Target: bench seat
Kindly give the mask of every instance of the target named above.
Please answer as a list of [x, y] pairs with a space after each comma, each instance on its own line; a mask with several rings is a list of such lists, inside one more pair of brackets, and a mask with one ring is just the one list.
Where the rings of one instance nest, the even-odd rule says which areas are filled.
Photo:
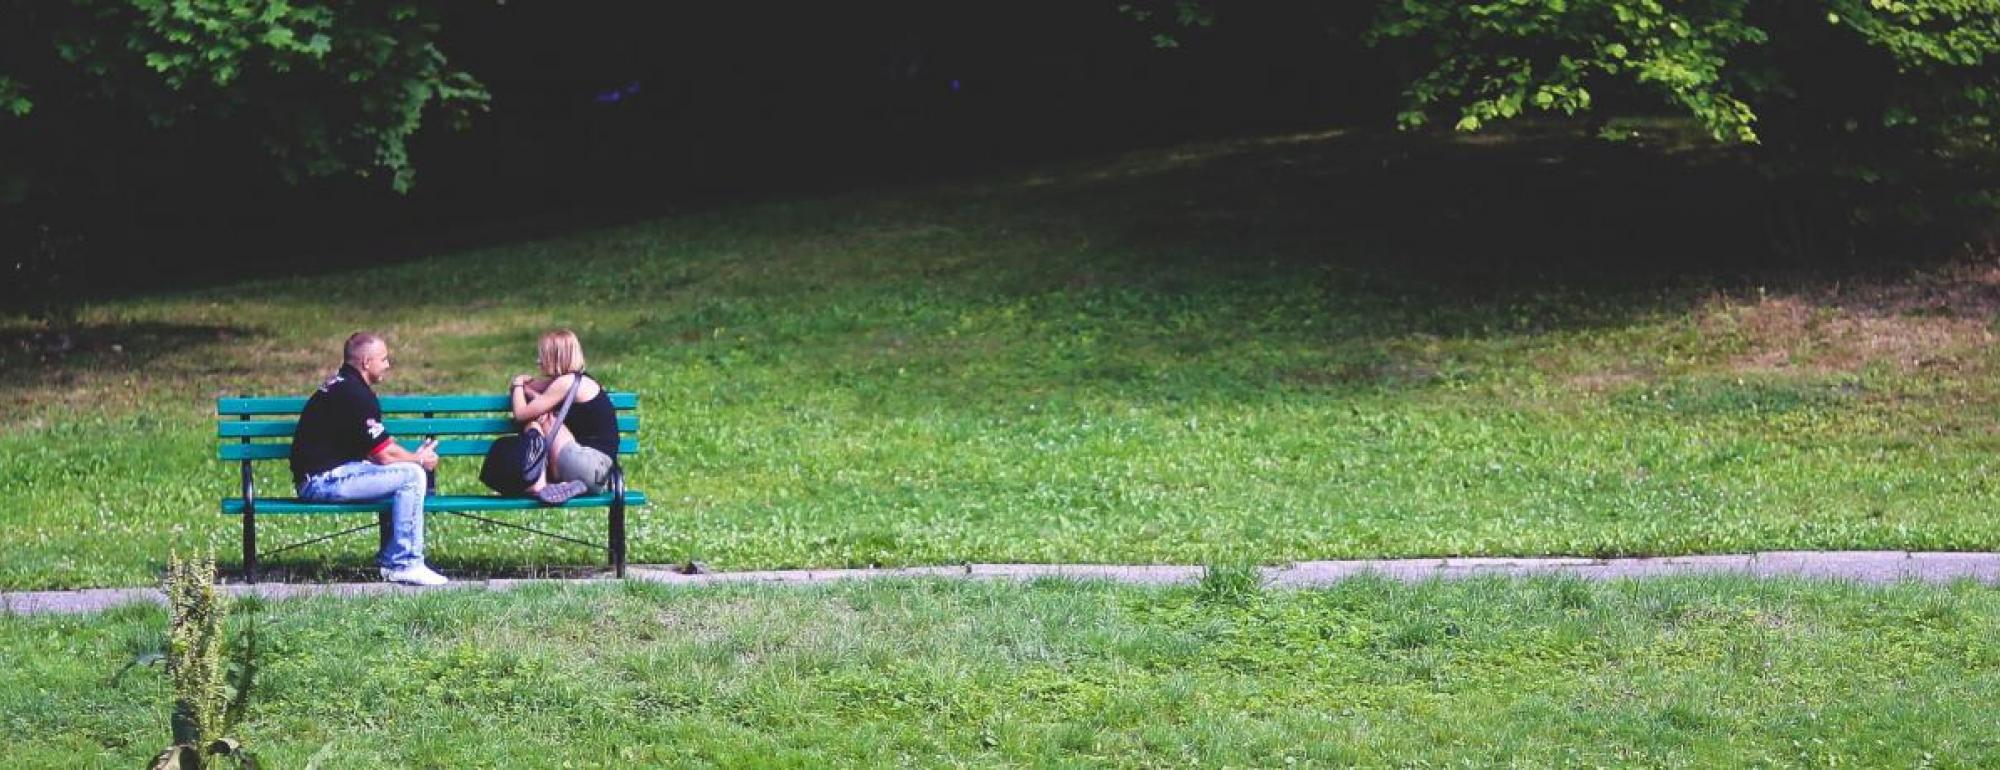
[[[562, 505], [546, 505], [530, 498], [481, 495], [434, 495], [426, 498], [425, 507], [426, 512], [499, 511], [572, 508], [602, 508], [612, 505], [613, 496], [609, 494], [578, 495]], [[292, 498], [256, 498], [257, 514], [338, 514], [388, 511], [391, 501], [353, 503], [329, 503], [307, 502]], [[228, 515], [241, 515], [244, 511], [243, 498], [226, 498], [221, 501], [221, 513]], [[633, 506], [646, 506], [648, 502], [643, 491], [626, 491], [625, 504]]]

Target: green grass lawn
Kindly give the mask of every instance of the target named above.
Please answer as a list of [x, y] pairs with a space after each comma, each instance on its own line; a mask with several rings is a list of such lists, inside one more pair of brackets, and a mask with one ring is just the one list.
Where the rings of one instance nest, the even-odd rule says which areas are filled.
[[[230, 625], [237, 665], [253, 665], [245, 715], [234, 731], [271, 767], [815, 767], [854, 766], [1989, 767], [2000, 761], [2000, 726], [1990, 712], [2000, 678], [2000, 595], [1980, 585], [1874, 587], [1734, 578], [1595, 584], [1563, 579], [1406, 584], [1364, 578], [1313, 591], [1263, 591], [1223, 578], [1201, 587], [1146, 589], [1095, 583], [880, 582], [808, 588], [542, 585], [512, 593], [437, 592], [359, 600], [319, 599], [240, 605]], [[135, 768], [166, 743], [169, 692], [159, 668], [126, 665], [161, 644], [163, 611], [144, 605], [89, 617], [0, 617], [0, 716], [10, 734], [10, 766]]]
[[[398, 364], [384, 392], [496, 391], [532, 365], [535, 334], [554, 325], [575, 327], [605, 382], [642, 393], [645, 453], [629, 462], [634, 485], [658, 501], [630, 529], [635, 562], [703, 561], [719, 569], [1024, 561], [1183, 562], [1432, 555], [1669, 554], [1777, 549], [2000, 549], [1995, 483], [1994, 267], [1976, 262], [1902, 276], [1727, 280], [1727, 238], [1700, 240], [1709, 220], [1665, 192], [1623, 203], [1651, 228], [1624, 232], [1617, 201], [1583, 185], [1606, 152], [1543, 139], [1503, 145], [1393, 141], [1332, 133], [1189, 145], [952, 184], [727, 207], [554, 239], [451, 253], [399, 264], [95, 302], [78, 310], [72, 352], [45, 356], [27, 318], [0, 318], [0, 407], [0, 588], [149, 584], [170, 547], [235, 553], [236, 523], [215, 513], [237, 470], [215, 460], [213, 398], [223, 394], [304, 394], [335, 365], [339, 341], [358, 327], [387, 332]], [[431, 525], [432, 560], [445, 571], [600, 562], [599, 553], [443, 519]], [[296, 552], [293, 567], [365, 565], [374, 541], [362, 537]], [[297, 517], [268, 524], [266, 543], [300, 540], [336, 525]], [[521, 520], [579, 535], [601, 533], [602, 518], [531, 514]], [[476, 490], [469, 458], [446, 470], [446, 491]], [[284, 488], [282, 463], [268, 463], [265, 490]]]

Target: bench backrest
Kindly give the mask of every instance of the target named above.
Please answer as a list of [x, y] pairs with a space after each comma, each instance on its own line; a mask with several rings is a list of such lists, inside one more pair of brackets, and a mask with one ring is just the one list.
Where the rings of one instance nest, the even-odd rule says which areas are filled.
[[[436, 450], [440, 456], [469, 455], [484, 456], [494, 437], [516, 433], [520, 427], [511, 418], [510, 396], [503, 395], [379, 396], [386, 429], [407, 449], [415, 450], [427, 436], [440, 437]], [[226, 397], [217, 399], [219, 448], [218, 459], [228, 461], [287, 460], [298, 417], [306, 403], [307, 397]], [[619, 451], [622, 456], [638, 452], [638, 394], [630, 392], [610, 392], [621, 437]]]

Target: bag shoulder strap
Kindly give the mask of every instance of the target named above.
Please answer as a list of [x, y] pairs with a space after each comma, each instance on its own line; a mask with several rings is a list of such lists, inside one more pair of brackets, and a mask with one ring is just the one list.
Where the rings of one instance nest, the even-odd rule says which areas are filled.
[[557, 414], [555, 422], [558, 428], [566, 421], [566, 417], [580, 388], [584, 372], [579, 371], [575, 373], [572, 385], [566, 394], [563, 402]]

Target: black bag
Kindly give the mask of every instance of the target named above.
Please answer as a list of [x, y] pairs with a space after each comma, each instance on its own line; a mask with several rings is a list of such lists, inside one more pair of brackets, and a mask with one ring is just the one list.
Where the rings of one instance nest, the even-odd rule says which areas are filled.
[[[551, 438], [544, 435], [538, 428], [530, 426], [520, 433], [495, 439], [490, 446], [481, 467], [480, 478], [484, 484], [499, 494], [511, 496], [528, 495], [530, 486], [544, 478], [549, 455]], [[579, 372], [564, 400], [555, 420], [555, 425], [562, 425], [580, 386], [583, 375]]]
[[500, 494], [511, 496], [526, 495], [533, 482], [542, 478], [546, 467], [547, 441], [538, 428], [531, 427], [522, 433], [498, 438], [492, 442], [482, 464], [480, 478], [485, 485]]

